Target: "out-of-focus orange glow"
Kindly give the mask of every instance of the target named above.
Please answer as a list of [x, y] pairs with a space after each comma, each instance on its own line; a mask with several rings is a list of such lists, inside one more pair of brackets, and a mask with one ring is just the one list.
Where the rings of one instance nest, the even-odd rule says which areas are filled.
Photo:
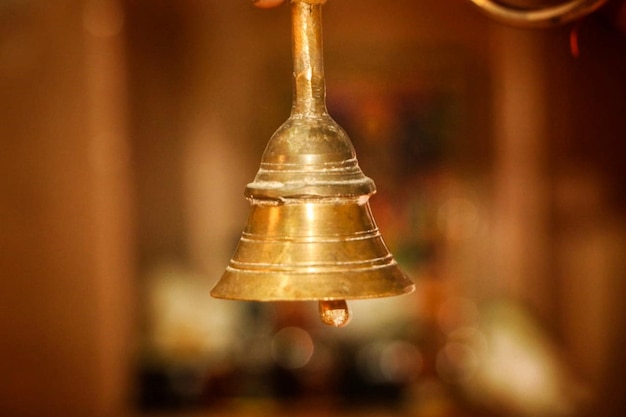
[[249, 208], [241, 192], [254, 175], [266, 142], [290, 112], [291, 70], [288, 4], [262, 11], [250, 1], [65, 0], [58, 2], [9, 0], [0, 6], [0, 415], [33, 417], [241, 415], [451, 416], [620, 417], [626, 414], [623, 352], [626, 347], [626, 185], [624, 115], [626, 111], [625, 2], [617, 0], [576, 25], [577, 60], [570, 55], [571, 26], [544, 31], [519, 30], [491, 22], [467, 3], [432, 0], [327, 0], [324, 25], [329, 112], [352, 138], [362, 170], [376, 181], [379, 192], [369, 200], [387, 245], [418, 286], [415, 294], [389, 299], [349, 301], [355, 317], [341, 330], [320, 325], [315, 303], [240, 303], [211, 299], [208, 291], [221, 274], [240, 235]]

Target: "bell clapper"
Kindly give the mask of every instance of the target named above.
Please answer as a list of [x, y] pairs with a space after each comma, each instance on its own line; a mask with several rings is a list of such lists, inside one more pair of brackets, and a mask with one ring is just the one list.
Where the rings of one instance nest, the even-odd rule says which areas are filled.
[[321, 321], [325, 324], [335, 327], [343, 327], [348, 324], [351, 318], [351, 313], [346, 301], [344, 300], [321, 300], [319, 303], [319, 313]]

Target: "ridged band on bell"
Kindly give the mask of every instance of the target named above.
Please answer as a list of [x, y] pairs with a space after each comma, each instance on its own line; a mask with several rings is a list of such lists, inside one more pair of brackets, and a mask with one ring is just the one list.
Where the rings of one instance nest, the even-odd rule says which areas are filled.
[[281, 199], [306, 196], [328, 197], [372, 195], [375, 191], [375, 183], [364, 175], [358, 164], [353, 146], [345, 132], [328, 114], [311, 117], [302, 117], [292, 116], [280, 127], [270, 140], [263, 155], [260, 167], [253, 182], [247, 185], [245, 195], [249, 198]]
[[368, 202], [361, 203], [356, 199], [348, 199], [338, 204], [322, 200], [304, 201], [293, 204], [253, 204], [248, 222], [234, 255], [224, 274], [211, 293], [214, 297], [231, 299], [267, 301], [353, 299], [380, 297], [403, 294], [412, 291], [414, 285], [400, 270], [386, 246], [372, 217]]

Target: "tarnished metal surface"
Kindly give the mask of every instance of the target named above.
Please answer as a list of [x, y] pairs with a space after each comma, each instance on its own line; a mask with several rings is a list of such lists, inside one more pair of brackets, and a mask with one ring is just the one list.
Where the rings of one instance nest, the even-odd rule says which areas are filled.
[[406, 292], [413, 286], [399, 270], [396, 263], [386, 247], [371, 215], [368, 203], [360, 204], [353, 198], [327, 200], [308, 198], [280, 204], [253, 204], [249, 219], [236, 251], [224, 275], [211, 294], [218, 297], [237, 299], [270, 301], [287, 300], [319, 300], [365, 298], [388, 296]]
[[251, 204], [250, 216], [235, 253], [224, 274], [211, 293], [216, 298], [267, 301], [292, 300], [322, 300], [322, 311], [336, 319], [334, 308], [323, 301], [379, 297], [402, 294], [413, 290], [414, 285], [400, 270], [382, 239], [371, 213], [368, 198], [376, 192], [374, 182], [363, 174], [358, 164], [353, 146], [345, 132], [328, 114], [325, 103], [325, 84], [323, 67], [321, 21], [322, 0], [292, 0], [294, 75], [294, 99], [290, 117], [271, 138], [262, 157], [260, 168], [253, 182], [246, 187], [245, 194]]

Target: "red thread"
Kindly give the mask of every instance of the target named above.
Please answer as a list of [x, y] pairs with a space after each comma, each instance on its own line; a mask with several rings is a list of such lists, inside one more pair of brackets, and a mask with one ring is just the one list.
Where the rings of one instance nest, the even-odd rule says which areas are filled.
[[578, 58], [580, 54], [579, 43], [579, 36], [580, 24], [575, 24], [572, 28], [570, 32], [570, 38], [569, 36], [570, 44], [570, 51], [572, 55], [574, 58]]

